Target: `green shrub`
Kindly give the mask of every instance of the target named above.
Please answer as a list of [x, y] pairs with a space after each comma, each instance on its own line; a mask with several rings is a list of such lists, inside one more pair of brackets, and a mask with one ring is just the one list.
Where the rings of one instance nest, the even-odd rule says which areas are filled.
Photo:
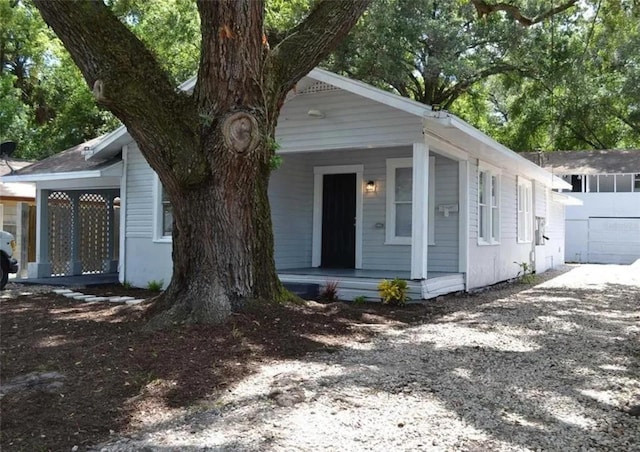
[[127, 289], [131, 289], [132, 287], [132, 283], [126, 280], [122, 282], [122, 284], [123, 288]]
[[365, 304], [366, 298], [364, 295], [361, 295], [353, 298], [353, 303], [359, 305]]
[[404, 305], [409, 298], [407, 295], [407, 280], [396, 278], [392, 280], [383, 280], [378, 284], [378, 289], [383, 303], [398, 306]]
[[159, 292], [163, 289], [164, 281], [162, 280], [152, 280], [147, 283], [147, 289], [151, 291]]
[[520, 283], [527, 284], [534, 284], [536, 281], [536, 276], [533, 272], [532, 268], [527, 262], [523, 262], [519, 263], [517, 262], [513, 262], [521, 268], [517, 275]]

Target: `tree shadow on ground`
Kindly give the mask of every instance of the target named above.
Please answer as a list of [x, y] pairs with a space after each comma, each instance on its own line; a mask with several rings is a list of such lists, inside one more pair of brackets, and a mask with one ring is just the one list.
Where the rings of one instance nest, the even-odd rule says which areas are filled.
[[[256, 426], [276, 422], [287, 432], [271, 446], [283, 448], [294, 446], [304, 449], [305, 438], [320, 434], [329, 435], [336, 444], [347, 441], [350, 435], [360, 435], [364, 441], [376, 435], [377, 430], [389, 432], [382, 424], [397, 423], [403, 431], [401, 450], [417, 449], [429, 443], [430, 430], [448, 428], [442, 422], [456, 426], [459, 436], [448, 443], [431, 445], [458, 450], [540, 449], [545, 450], [640, 450], [639, 421], [621, 410], [625, 402], [619, 395], [640, 394], [638, 328], [640, 297], [637, 287], [605, 283], [601, 291], [540, 287], [436, 318], [432, 322], [378, 338], [369, 348], [332, 354], [317, 353], [306, 360], [309, 366], [315, 365], [312, 378], [299, 379], [295, 373], [275, 372], [272, 380], [249, 378], [241, 383], [243, 396], [230, 396], [225, 399], [233, 408], [222, 418], [213, 418], [205, 428], [222, 430], [241, 418], [256, 418]], [[278, 407], [268, 398], [276, 378], [285, 381], [282, 391], [303, 387], [311, 400], [317, 402], [311, 412], [304, 406]], [[372, 406], [393, 396], [397, 412], [377, 411]], [[255, 448], [255, 438], [244, 441], [232, 433], [230, 440], [244, 450]], [[346, 418], [358, 420], [358, 430], [342, 435]], [[322, 406], [336, 406], [341, 413], [323, 411]], [[295, 425], [301, 415], [305, 416], [308, 426]], [[374, 401], [363, 406], [364, 396]], [[296, 443], [286, 442], [295, 437]]]
[[[2, 397], [3, 414], [0, 444], [10, 450], [63, 449], [97, 442], [108, 438], [110, 431], [127, 432], [152, 422], [160, 422], [200, 402], [214, 400], [235, 382], [253, 373], [262, 364], [273, 360], [310, 359], [316, 351], [334, 353], [347, 342], [370, 342], [378, 325], [406, 326], [442, 315], [451, 309], [435, 303], [427, 307], [416, 305], [403, 309], [378, 305], [356, 306], [342, 303], [298, 305], [259, 305], [234, 315], [226, 325], [213, 327], [201, 326], [178, 326], [172, 331], [143, 332], [146, 308], [118, 306], [107, 303], [83, 303], [51, 294], [29, 294], [0, 300], [0, 314], [2, 385], [6, 386], [12, 379], [26, 374], [56, 371], [64, 376], [62, 388], [50, 391], [35, 387], [8, 393]], [[116, 286], [117, 295], [126, 295], [126, 290]], [[105, 288], [99, 294], [109, 294], [111, 289]]]

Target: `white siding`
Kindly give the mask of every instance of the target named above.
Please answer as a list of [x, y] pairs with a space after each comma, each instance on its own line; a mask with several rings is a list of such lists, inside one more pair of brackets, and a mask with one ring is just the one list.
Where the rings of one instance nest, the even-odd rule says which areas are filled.
[[269, 195], [271, 207], [275, 246], [275, 261], [278, 269], [311, 267], [313, 196], [313, 169], [304, 157], [299, 155], [288, 155], [283, 157], [283, 162], [280, 168], [272, 173], [269, 188]]
[[429, 212], [429, 221], [435, 221], [435, 245], [430, 245], [428, 249], [428, 271], [437, 272], [458, 272], [458, 238], [459, 234], [458, 225], [460, 212], [450, 212], [448, 217], [445, 217], [443, 212], [439, 212], [438, 206], [442, 204], [459, 204], [459, 171], [458, 162], [435, 154], [435, 174], [428, 177], [435, 177], [435, 212]]
[[[313, 167], [318, 166], [353, 165], [363, 164], [364, 168], [363, 181], [373, 180], [376, 184], [376, 193], [363, 193], [363, 269], [410, 271], [410, 245], [385, 245], [386, 189], [386, 158], [411, 157], [411, 148], [364, 150], [328, 152], [308, 154], [287, 154], [283, 156], [283, 166], [273, 173], [270, 185], [270, 193], [276, 250], [276, 264], [278, 269], [311, 267], [313, 187]], [[458, 163], [436, 154], [435, 182], [436, 186], [435, 199], [436, 212], [433, 218], [435, 222], [435, 246], [429, 246], [429, 271], [458, 272], [458, 213], [450, 213], [449, 218], [437, 211], [438, 204], [458, 204]]]
[[[382, 147], [423, 141], [422, 123], [420, 118], [342, 90], [298, 95], [284, 105], [278, 123], [276, 138], [281, 146], [281, 153], [292, 152], [355, 148]], [[325, 118], [310, 118], [307, 113], [310, 109], [319, 110], [324, 114]]]
[[605, 217], [610, 218], [640, 218], [640, 193], [566, 193], [583, 201], [583, 206], [566, 206], [566, 234], [565, 261], [570, 262], [588, 262], [589, 246], [589, 218]]
[[[534, 194], [535, 216], [545, 218], [545, 226], [544, 235], [548, 238], [543, 245], [537, 245], [535, 248], [535, 272], [540, 273], [564, 263], [564, 242], [565, 226], [564, 205], [552, 200], [552, 196], [548, 189], [538, 182], [534, 182]], [[535, 229], [534, 231], [534, 240], [535, 238]]]
[[[148, 164], [135, 144], [131, 144], [127, 152], [127, 167], [126, 175], [127, 179], [126, 186], [127, 191], [126, 196], [127, 207], [126, 228], [126, 237], [153, 238], [153, 186], [155, 179], [155, 174]], [[127, 256], [131, 252], [127, 250]]]
[[525, 262], [531, 265], [532, 259], [533, 243], [517, 243], [517, 195], [516, 175], [503, 170], [501, 175], [500, 204], [500, 243], [496, 245], [478, 245], [477, 237], [478, 225], [478, 217], [477, 213], [478, 205], [477, 189], [478, 169], [477, 163], [470, 164], [469, 197], [470, 212], [469, 219], [469, 272], [467, 276], [468, 289], [481, 287], [516, 277], [520, 269], [517, 263]]
[[149, 281], [154, 280], [158, 281], [163, 280], [165, 287], [170, 282], [172, 271], [172, 264], [171, 251], [172, 245], [170, 242], [162, 243], [152, 241], [151, 237], [146, 238], [138, 237], [126, 237], [126, 266], [124, 279], [135, 287], [146, 287]]
[[[386, 158], [411, 157], [412, 148], [402, 148], [328, 152], [307, 154], [284, 154], [282, 167], [273, 174], [270, 186], [270, 195], [276, 247], [276, 264], [279, 269], [311, 266], [313, 187], [313, 168], [317, 166], [364, 165], [364, 181], [372, 180], [376, 182], [376, 193], [363, 193], [363, 255], [362, 264], [363, 269], [406, 271], [410, 271], [410, 245], [385, 245], [386, 166]], [[375, 226], [382, 223], [382, 229]]]

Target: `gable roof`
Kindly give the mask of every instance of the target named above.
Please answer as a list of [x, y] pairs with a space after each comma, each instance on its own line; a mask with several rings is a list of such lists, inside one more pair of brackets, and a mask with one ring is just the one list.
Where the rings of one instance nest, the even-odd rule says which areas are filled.
[[103, 158], [87, 160], [85, 156], [87, 150], [105, 138], [101, 136], [75, 146], [47, 158], [24, 167], [18, 170], [12, 175], [3, 177], [4, 181], [22, 181], [27, 180], [32, 181], [56, 179], [64, 179], [86, 177], [101, 177], [103, 171], [121, 163], [121, 159], [119, 155]]
[[[300, 92], [314, 83], [325, 83], [351, 93], [421, 118], [423, 122], [423, 132], [442, 137], [451, 142], [463, 142], [466, 146], [464, 151], [468, 155], [491, 161], [495, 164], [500, 163], [517, 171], [526, 172], [529, 176], [556, 188], [569, 188], [568, 184], [559, 178], [553, 176], [535, 164], [502, 145], [481, 131], [456, 116], [444, 111], [433, 111], [430, 106], [383, 90], [359, 81], [347, 78], [323, 69], [315, 68], [299, 82], [295, 91]], [[120, 154], [123, 146], [133, 141], [125, 126], [121, 126], [110, 133], [80, 145], [82, 154], [74, 153], [74, 158], [61, 156], [75, 147], [60, 154], [57, 159], [34, 168], [40, 171], [48, 166], [54, 171], [70, 171], [66, 168], [78, 166], [73, 172], [95, 169], [87, 162], [93, 162], [98, 166], [110, 161]], [[178, 89], [190, 92], [195, 87], [196, 77], [194, 76], [180, 85]], [[288, 100], [296, 97], [295, 92], [291, 92]], [[54, 166], [58, 163], [62, 166], [57, 170]], [[79, 162], [81, 156], [87, 163]], [[81, 177], [95, 177], [86, 175]]]
[[555, 174], [603, 174], [640, 173], [640, 149], [613, 149], [609, 150], [591, 150], [569, 151], [537, 152], [522, 152], [521, 155]]
[[[313, 68], [298, 84], [298, 89], [302, 89], [311, 82], [323, 82], [344, 90], [397, 109], [421, 117], [425, 117], [432, 111], [431, 107], [411, 99], [405, 98], [356, 80], [345, 77], [320, 68]], [[117, 153], [123, 145], [130, 143], [132, 139], [124, 125], [105, 135], [103, 140], [95, 145], [88, 156], [88, 160], [99, 156], [103, 157]], [[178, 89], [185, 91], [193, 91], [198, 77], [194, 76], [179, 85]]]

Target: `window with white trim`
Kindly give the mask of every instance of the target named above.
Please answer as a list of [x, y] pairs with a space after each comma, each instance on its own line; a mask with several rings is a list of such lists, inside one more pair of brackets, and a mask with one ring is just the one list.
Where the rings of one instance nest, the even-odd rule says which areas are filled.
[[387, 159], [387, 214], [386, 243], [390, 244], [411, 245], [412, 224], [413, 184], [413, 171], [411, 158], [399, 158], [397, 159]]
[[173, 227], [173, 211], [172, 206], [164, 189], [159, 179], [156, 174], [155, 180], [154, 193], [154, 240], [162, 241], [171, 240]]
[[517, 241], [523, 243], [532, 241], [532, 229], [533, 225], [532, 210], [532, 182], [518, 177], [517, 206], [518, 207], [517, 214], [518, 227], [517, 234]]
[[173, 212], [172, 207], [165, 190], [161, 185], [161, 195], [160, 199], [161, 205], [162, 227], [161, 231], [162, 233], [162, 237], [171, 237], [173, 229]]
[[[413, 160], [409, 158], [398, 158], [396, 159], [387, 159], [387, 213], [386, 244], [410, 245], [412, 233], [413, 187]], [[428, 208], [428, 245], [435, 245], [435, 157], [429, 157]]]
[[500, 175], [498, 171], [487, 168], [481, 166], [478, 175], [478, 243], [482, 245], [499, 244], [500, 240]]

